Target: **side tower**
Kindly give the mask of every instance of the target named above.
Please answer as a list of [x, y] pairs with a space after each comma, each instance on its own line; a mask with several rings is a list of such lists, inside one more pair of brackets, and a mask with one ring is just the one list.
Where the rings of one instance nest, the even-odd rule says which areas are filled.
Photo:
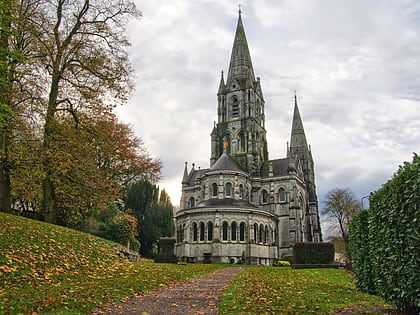
[[211, 136], [211, 154], [210, 165], [212, 166], [223, 153], [223, 143], [227, 142], [227, 153], [236, 159], [244, 171], [248, 172], [251, 176], [259, 176], [264, 162], [268, 160], [268, 153], [266, 137], [264, 109], [264, 101], [259, 78], [255, 79], [255, 77], [240, 11], [232, 50], [227, 78], [225, 83], [223, 71], [221, 75], [219, 89], [217, 94], [218, 102], [218, 121], [214, 126]]
[[302, 167], [308, 198], [308, 204], [305, 205], [306, 211], [305, 215], [306, 219], [305, 225], [306, 227], [306, 239], [309, 241], [318, 242], [322, 241], [318, 210], [318, 206], [315, 183], [314, 163], [310, 146], [308, 146], [303, 125], [298, 106], [296, 93], [295, 98], [294, 110], [290, 143], [290, 147], [288, 149], [288, 158], [297, 160]]

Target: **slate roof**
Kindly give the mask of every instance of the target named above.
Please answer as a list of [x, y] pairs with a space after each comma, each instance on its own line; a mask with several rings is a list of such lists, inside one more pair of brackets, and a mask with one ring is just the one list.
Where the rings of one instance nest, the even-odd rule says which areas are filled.
[[196, 207], [225, 207], [227, 206], [240, 207], [260, 209], [260, 208], [252, 204], [247, 201], [238, 199], [228, 198], [221, 199], [215, 198], [210, 199], [204, 200], [198, 203]]
[[273, 160], [271, 161], [273, 166], [273, 175], [276, 176], [288, 175], [288, 171], [289, 161], [291, 159], [287, 158], [282, 158], [284, 159], [279, 159]]
[[211, 171], [216, 170], [227, 170], [238, 171], [242, 171], [242, 170], [237, 162], [225, 152], [223, 152], [223, 153], [210, 169]]

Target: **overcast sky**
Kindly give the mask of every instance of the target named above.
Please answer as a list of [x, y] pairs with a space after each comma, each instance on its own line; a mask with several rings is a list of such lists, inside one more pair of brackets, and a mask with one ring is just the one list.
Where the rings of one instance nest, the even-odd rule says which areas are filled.
[[[413, 152], [420, 152], [420, 1], [416, 0], [254, 0], [242, 0], [241, 4], [242, 16], [255, 74], [260, 77], [264, 97], [269, 159], [285, 158], [287, 142], [290, 138], [294, 93], [296, 89], [307, 140], [311, 145], [314, 159], [317, 190], [320, 209], [327, 192], [334, 188], [350, 188], [359, 199], [380, 188], [398, 169], [403, 162], [412, 160]], [[238, 17], [238, 0], [135, 0], [144, 17], [129, 24], [128, 32], [132, 45], [129, 55], [136, 73], [136, 90], [128, 104], [118, 109], [121, 120], [132, 125], [136, 133], [144, 142], [152, 156], [161, 158], [163, 165], [163, 178], [159, 185], [167, 190], [174, 204], [178, 205], [181, 193], [181, 183], [185, 160], [205, 168], [209, 167], [210, 151], [210, 133], [217, 116], [217, 93], [221, 70], [227, 71]]]

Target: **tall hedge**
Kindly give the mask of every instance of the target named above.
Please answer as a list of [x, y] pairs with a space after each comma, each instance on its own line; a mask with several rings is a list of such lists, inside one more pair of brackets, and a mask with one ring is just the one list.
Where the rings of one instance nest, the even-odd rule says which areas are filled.
[[357, 287], [363, 291], [373, 294], [376, 293], [373, 281], [372, 270], [371, 268], [372, 264], [370, 250], [368, 223], [369, 214], [367, 210], [361, 210], [351, 221], [349, 227], [349, 242], [353, 260], [352, 264], [352, 268], [355, 274], [355, 279]]
[[420, 157], [415, 153], [412, 163], [406, 162], [382, 188], [371, 195], [370, 200], [370, 208], [367, 212], [367, 215], [362, 212], [353, 220], [350, 230], [350, 236], [357, 283], [360, 288], [372, 292], [383, 297], [389, 302], [402, 309], [415, 308], [420, 309], [420, 176]]

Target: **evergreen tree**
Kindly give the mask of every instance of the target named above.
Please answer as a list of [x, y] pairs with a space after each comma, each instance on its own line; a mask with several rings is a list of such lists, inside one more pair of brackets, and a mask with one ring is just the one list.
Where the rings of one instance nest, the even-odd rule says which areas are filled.
[[168, 237], [172, 236], [174, 232], [173, 211], [174, 208], [167, 193], [164, 189], [159, 194], [159, 187], [146, 180], [141, 180], [129, 186], [124, 201], [125, 207], [131, 209], [138, 220], [138, 230], [139, 240], [141, 245], [140, 252], [143, 256], [147, 256], [149, 257], [153, 255], [153, 249], [160, 237]]

